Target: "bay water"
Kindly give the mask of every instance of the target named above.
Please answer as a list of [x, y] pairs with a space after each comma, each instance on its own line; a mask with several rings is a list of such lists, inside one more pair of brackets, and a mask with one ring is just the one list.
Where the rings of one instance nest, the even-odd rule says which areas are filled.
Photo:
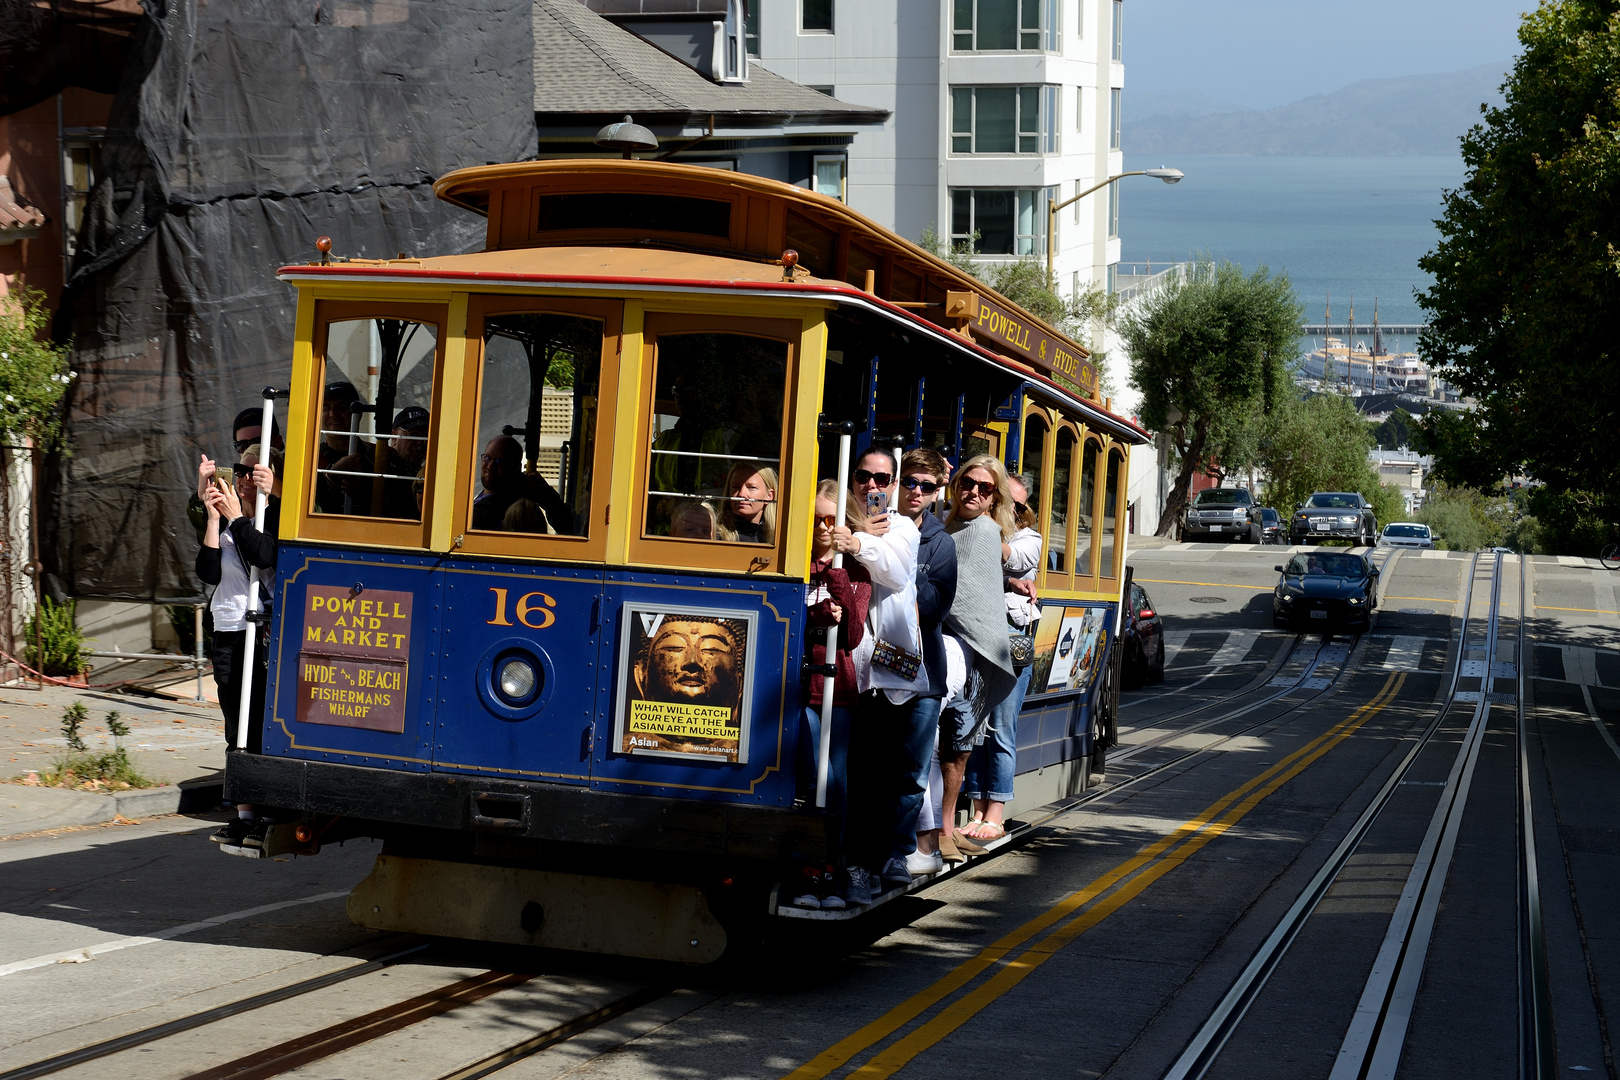
[[[1440, 236], [1432, 222], [1443, 214], [1442, 190], [1459, 187], [1465, 176], [1459, 157], [1290, 157], [1185, 155], [1163, 161], [1125, 154], [1125, 170], [1168, 166], [1182, 169], [1186, 178], [1173, 186], [1137, 176], [1120, 180], [1121, 265], [1152, 263], [1154, 268], [1207, 255], [1239, 264], [1249, 273], [1261, 265], [1289, 276], [1304, 307], [1305, 323], [1321, 323], [1330, 292], [1334, 324], [1346, 322], [1353, 294], [1357, 327], [1371, 327], [1375, 296], [1381, 324], [1416, 324], [1426, 319], [1412, 296], [1432, 282], [1418, 267], [1418, 259], [1435, 248]], [[1392, 351], [1412, 347], [1410, 338], [1386, 342]]]

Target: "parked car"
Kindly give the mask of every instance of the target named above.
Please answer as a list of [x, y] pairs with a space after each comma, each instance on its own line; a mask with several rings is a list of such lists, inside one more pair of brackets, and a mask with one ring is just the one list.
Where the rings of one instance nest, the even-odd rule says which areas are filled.
[[1435, 549], [1435, 544], [1430, 527], [1422, 523], [1398, 522], [1386, 525], [1379, 537], [1378, 546]]
[[1258, 510], [1262, 544], [1285, 544], [1287, 539], [1283, 519], [1277, 510], [1269, 507], [1262, 507]]
[[1274, 590], [1273, 624], [1278, 628], [1301, 631], [1347, 624], [1366, 630], [1377, 604], [1378, 570], [1364, 554], [1320, 552], [1295, 554], [1286, 564], [1273, 568], [1282, 575]]
[[1327, 539], [1350, 539], [1354, 545], [1373, 546], [1378, 535], [1378, 528], [1371, 504], [1359, 492], [1316, 492], [1296, 509], [1290, 528], [1290, 538], [1293, 544], [1308, 544]]
[[1160, 683], [1164, 680], [1165, 656], [1163, 621], [1144, 589], [1133, 582], [1131, 586], [1131, 603], [1125, 615], [1122, 637], [1125, 650], [1122, 687], [1133, 690], [1147, 683]]
[[1198, 492], [1184, 516], [1182, 538], [1186, 541], [1202, 540], [1207, 538], [1234, 542], [1261, 543], [1258, 510], [1249, 491], [1239, 488], [1215, 488]]

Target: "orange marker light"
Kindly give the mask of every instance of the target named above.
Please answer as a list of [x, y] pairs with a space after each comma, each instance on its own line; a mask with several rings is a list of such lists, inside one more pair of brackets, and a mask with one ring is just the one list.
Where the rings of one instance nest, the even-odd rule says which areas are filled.
[[295, 838], [300, 843], [308, 843], [314, 838], [314, 830], [307, 824], [300, 824], [295, 827]]

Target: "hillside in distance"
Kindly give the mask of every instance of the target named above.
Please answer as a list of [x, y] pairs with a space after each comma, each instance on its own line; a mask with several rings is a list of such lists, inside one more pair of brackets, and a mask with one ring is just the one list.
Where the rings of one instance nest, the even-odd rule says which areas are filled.
[[1134, 154], [1212, 154], [1297, 156], [1455, 155], [1459, 137], [1480, 120], [1480, 103], [1501, 104], [1500, 87], [1511, 64], [1504, 62], [1449, 73], [1357, 81], [1329, 94], [1317, 95], [1267, 111], [1227, 107], [1201, 94], [1189, 93], [1187, 105], [1180, 105], [1174, 92], [1145, 90], [1136, 95], [1144, 99], [1137, 110], [1130, 86], [1123, 95], [1123, 137], [1125, 149]]

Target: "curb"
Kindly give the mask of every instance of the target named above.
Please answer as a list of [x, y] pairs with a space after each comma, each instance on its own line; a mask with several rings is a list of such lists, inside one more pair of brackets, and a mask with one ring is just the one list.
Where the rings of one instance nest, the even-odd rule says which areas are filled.
[[[36, 807], [33, 813], [7, 820], [0, 818], [0, 839], [56, 829], [106, 824], [119, 817], [136, 818], [208, 811], [218, 807], [223, 797], [223, 780], [211, 779], [119, 794], [101, 794], [62, 790], [59, 808]], [[55, 792], [57, 789], [30, 789], [37, 792]]]

